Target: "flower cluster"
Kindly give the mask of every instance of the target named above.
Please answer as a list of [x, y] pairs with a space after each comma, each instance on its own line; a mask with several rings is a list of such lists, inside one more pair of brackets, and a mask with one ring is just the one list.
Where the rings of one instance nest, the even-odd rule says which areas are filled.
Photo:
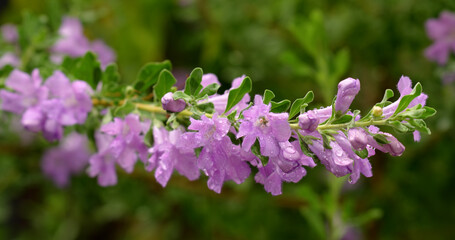
[[440, 15], [438, 19], [429, 19], [425, 25], [428, 36], [434, 41], [433, 45], [432, 45], [425, 50], [425, 54], [428, 59], [435, 61], [441, 65], [446, 64], [449, 58], [451, 52], [455, 52], [455, 14], [447, 11], [443, 11]]
[[448, 84], [455, 81], [455, 66], [450, 60], [451, 53], [455, 53], [455, 13], [447, 11], [440, 12], [439, 18], [431, 19], [427, 20], [425, 26], [427, 34], [430, 39], [434, 41], [432, 45], [425, 49], [425, 56], [430, 60], [438, 63], [440, 66], [437, 73], [441, 77], [443, 84]]
[[[97, 55], [103, 69], [110, 63], [113, 63], [116, 59], [116, 55], [114, 51], [101, 40], [98, 39], [91, 42], [90, 40], [86, 38], [83, 32], [83, 28], [81, 22], [76, 18], [68, 17], [64, 17], [57, 34], [57, 40], [47, 49], [50, 53], [50, 58], [54, 63], [58, 64], [62, 63], [64, 55], [75, 58], [83, 56], [90, 51]], [[20, 54], [22, 53], [19, 44], [19, 34], [16, 26], [12, 24], [6, 24], [1, 27], [0, 42], [4, 41], [5, 45], [9, 45], [8, 49], [0, 58], [0, 69], [7, 65], [17, 68], [21, 66]]]
[[0, 90], [0, 99], [3, 101], [1, 106], [3, 110], [15, 113], [21, 116], [21, 123], [27, 129], [33, 132], [42, 132], [45, 138], [50, 141], [58, 140], [62, 138], [63, 134], [63, 126], [71, 126], [77, 124], [83, 124], [92, 108], [91, 95], [93, 91], [85, 81], [75, 81], [71, 82], [62, 72], [56, 71], [48, 78], [44, 84], [40, 75], [39, 70], [35, 69], [31, 75], [16, 69], [10, 74], [5, 83], [6, 87], [10, 88], [13, 91], [4, 90]]
[[91, 42], [86, 38], [83, 32], [83, 28], [81, 22], [76, 18], [68, 17], [64, 17], [61, 25], [58, 32], [60, 37], [51, 48], [52, 55], [51, 58], [55, 63], [61, 63], [64, 56], [77, 57], [83, 56], [87, 52], [91, 51], [97, 54], [99, 60], [103, 68], [109, 64], [115, 61], [116, 56], [113, 50], [102, 41], [98, 40]]

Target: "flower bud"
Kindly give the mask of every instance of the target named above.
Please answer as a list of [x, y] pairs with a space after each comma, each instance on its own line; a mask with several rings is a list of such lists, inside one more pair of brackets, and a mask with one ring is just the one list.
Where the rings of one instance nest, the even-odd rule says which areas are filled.
[[338, 112], [345, 113], [349, 108], [354, 98], [358, 93], [360, 89], [360, 83], [358, 79], [348, 78], [339, 83], [338, 85], [338, 89], [337, 96], [335, 103], [335, 110]]
[[311, 132], [316, 130], [316, 127], [317, 129], [319, 123], [319, 119], [318, 117], [313, 110], [310, 110], [304, 113], [299, 116], [299, 125], [302, 130], [306, 130]]
[[391, 136], [387, 136], [387, 140], [390, 142], [381, 146], [384, 148], [385, 152], [387, 152], [393, 156], [401, 156], [405, 149], [404, 145], [395, 138], [396, 137]]
[[169, 92], [163, 96], [161, 100], [162, 104], [164, 110], [166, 110], [170, 112], [179, 112], [183, 111], [186, 107], [186, 102], [182, 99], [174, 100], [173, 97], [173, 93]]
[[374, 106], [372, 110], [372, 113], [374, 117], [378, 117], [382, 116], [383, 112], [383, 109], [382, 108], [378, 106]]
[[348, 139], [350, 143], [354, 149], [359, 151], [366, 148], [366, 146], [368, 142], [367, 134], [363, 129], [359, 128], [353, 128], [348, 131]]

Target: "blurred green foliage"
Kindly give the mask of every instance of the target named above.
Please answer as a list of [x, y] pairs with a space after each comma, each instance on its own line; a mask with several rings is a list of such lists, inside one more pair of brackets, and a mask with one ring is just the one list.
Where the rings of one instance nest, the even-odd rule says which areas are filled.
[[377, 155], [371, 159], [374, 176], [353, 185], [345, 184], [346, 179], [334, 180], [326, 175], [322, 166], [309, 170], [307, 176], [299, 184], [285, 184], [283, 196], [271, 197], [251, 177], [243, 185], [227, 184], [220, 195], [210, 192], [205, 185], [205, 178], [193, 183], [174, 175], [165, 190], [157, 184], [150, 173], [137, 169], [133, 175], [122, 175], [116, 187], [102, 188], [96, 185], [96, 181], [83, 175], [75, 178], [68, 189], [58, 189], [40, 172], [40, 159], [45, 143], [22, 145], [19, 138], [4, 140], [8, 132], [4, 129], [0, 135], [0, 239], [298, 239], [325, 239], [329, 225], [340, 225], [335, 237], [343, 236], [346, 229], [350, 235], [360, 234], [365, 239], [454, 239], [455, 195], [452, 184], [455, 180], [453, 158], [455, 154], [454, 105], [455, 95], [454, 86], [443, 86], [435, 71], [437, 66], [424, 58], [423, 51], [431, 42], [425, 35], [424, 24], [428, 18], [435, 17], [443, 10], [455, 10], [455, 0], [420, 1], [414, 0], [391, 1], [357, 0], [342, 1], [274, 0], [185, 0], [173, 1], [151, 0], [101, 0], [43, 1], [13, 0], [1, 2], [0, 22], [20, 23], [25, 12], [46, 16], [53, 29], [57, 29], [62, 15], [78, 16], [85, 24], [87, 37], [104, 39], [117, 52], [119, 71], [125, 81], [133, 82], [142, 66], [149, 61], [171, 60], [175, 71], [185, 78], [193, 67], [201, 66], [205, 72], [213, 72], [226, 84], [245, 73], [253, 80], [253, 92], [260, 93], [271, 88], [276, 95], [275, 100], [301, 98], [309, 89], [315, 92], [315, 101], [321, 105], [329, 104], [336, 91], [337, 82], [349, 76], [361, 79], [362, 89], [353, 106], [363, 110], [380, 100], [386, 87], [393, 89], [401, 75], [407, 75], [415, 82], [422, 82], [429, 97], [428, 104], [438, 110], [438, 116], [429, 123], [434, 134], [424, 137], [420, 143], [413, 143], [409, 135], [400, 138], [407, 147], [405, 154], [398, 158]]

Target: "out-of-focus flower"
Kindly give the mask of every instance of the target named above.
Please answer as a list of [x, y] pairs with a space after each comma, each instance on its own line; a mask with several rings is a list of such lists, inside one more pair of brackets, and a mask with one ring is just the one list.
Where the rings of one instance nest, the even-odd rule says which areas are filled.
[[110, 146], [114, 138], [113, 136], [96, 132], [95, 134], [95, 138], [98, 152], [91, 156], [89, 160], [89, 167], [87, 170], [88, 175], [91, 177], [97, 177], [98, 183], [102, 187], [111, 186], [117, 184], [117, 176], [115, 167], [116, 159], [113, 155], [112, 150]]
[[11, 65], [11, 66], [16, 68], [20, 66], [21, 62], [18, 56], [11, 52], [7, 52], [1, 56], [0, 59], [0, 69], [7, 65]]
[[44, 173], [54, 181], [57, 186], [64, 187], [69, 184], [71, 175], [81, 172], [87, 164], [90, 156], [90, 153], [88, 147], [88, 141], [87, 137], [76, 133], [72, 133], [64, 138], [58, 147], [49, 149], [43, 156], [42, 167]]
[[449, 58], [450, 53], [455, 51], [455, 14], [451, 12], [447, 11], [443, 11], [437, 19], [429, 19], [425, 25], [428, 36], [435, 42], [425, 50], [425, 54], [428, 59], [435, 61], [441, 65], [446, 64]]
[[89, 51], [93, 51], [97, 55], [103, 69], [110, 63], [114, 62], [116, 58], [114, 51], [109, 47], [101, 40], [95, 40], [94, 42], [90, 42], [85, 36], [83, 32], [83, 26], [77, 18], [68, 17], [64, 17], [61, 25], [59, 29], [59, 33], [60, 37], [55, 43], [50, 50], [54, 53], [51, 58], [55, 63], [61, 63], [65, 54], [71, 57], [78, 57], [82, 56]]
[[17, 114], [21, 114], [29, 108], [35, 107], [40, 104], [47, 99], [49, 91], [46, 86], [42, 86], [42, 79], [40, 75], [39, 70], [35, 69], [31, 75], [16, 69], [11, 72], [11, 73], [6, 80], [5, 85], [15, 92], [11, 92], [6, 90], [0, 90], [0, 97], [2, 101], [2, 110], [12, 112]]
[[5, 24], [1, 26], [1, 28], [2, 36], [5, 41], [5, 42], [10, 43], [12, 44], [17, 42], [19, 37], [18, 33], [17, 28], [15, 25], [11, 24]]

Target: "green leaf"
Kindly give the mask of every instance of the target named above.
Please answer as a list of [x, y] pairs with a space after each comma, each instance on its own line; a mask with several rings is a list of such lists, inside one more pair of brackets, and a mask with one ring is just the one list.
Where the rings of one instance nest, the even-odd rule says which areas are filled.
[[184, 93], [190, 96], [197, 96], [201, 90], [202, 88], [201, 82], [202, 80], [203, 72], [201, 68], [195, 68], [187, 79], [185, 85]]
[[341, 124], [351, 122], [353, 118], [353, 116], [349, 115], [345, 114], [347, 115], [344, 115], [341, 117], [333, 121], [332, 124]]
[[323, 142], [323, 147], [326, 149], [332, 149], [332, 147], [330, 145], [330, 139], [328, 135], [321, 133], [322, 138]]
[[359, 151], [355, 150], [354, 151], [356, 154], [357, 155], [361, 158], [364, 159], [368, 157], [368, 151], [367, 149], [363, 149]]
[[113, 117], [112, 114], [112, 110], [110, 109], [108, 109], [106, 114], [103, 117], [101, 123], [103, 125], [108, 123], [112, 121]]
[[230, 120], [232, 122], [236, 121], [235, 120], [236, 114], [237, 114], [237, 110], [234, 110], [236, 111], [232, 111], [227, 117], [229, 121]]
[[424, 107], [425, 111], [421, 116], [421, 119], [426, 119], [426, 118], [434, 116], [437, 112], [435, 109], [427, 106]]
[[310, 140], [306, 140], [303, 135], [302, 136], [299, 132], [298, 135], [299, 139], [300, 147], [303, 153], [307, 156], [312, 157], [310, 158], [315, 158], [315, 154], [309, 149], [307, 141], [310, 142], [312, 141]]
[[153, 133], [153, 127], [150, 127], [146, 134], [145, 133], [144, 139], [144, 143], [148, 146], [150, 147], [153, 146], [154, 142]]
[[250, 78], [249, 77], [245, 77], [242, 82], [240, 86], [237, 88], [229, 91], [228, 100], [225, 111], [224, 113], [228, 112], [234, 106], [243, 99], [244, 95], [250, 92], [252, 88], [252, 82]]
[[114, 113], [114, 117], [119, 117], [123, 118], [124, 117], [135, 110], [136, 110], [136, 105], [133, 103], [129, 101], [125, 101], [124, 104], [115, 109]]
[[383, 99], [382, 99], [381, 103], [385, 103], [386, 101], [394, 96], [394, 92], [390, 89], [386, 89]]
[[66, 73], [70, 75], [76, 79], [85, 81], [95, 90], [98, 84], [98, 83], [102, 78], [102, 73], [99, 62], [96, 57], [92, 52], [87, 52], [84, 56], [80, 58], [72, 59], [68, 57], [65, 58], [62, 64], [62, 68]]
[[162, 62], [156, 62], [148, 63], [141, 68], [137, 76], [136, 80], [134, 84], [134, 88], [139, 91], [144, 92], [148, 90], [151, 87], [158, 81], [159, 75], [163, 69], [171, 70], [172, 65], [169, 60], [166, 60]]
[[310, 91], [302, 98], [296, 99], [293, 103], [291, 107], [289, 115], [289, 119], [291, 119], [300, 112], [301, 108], [304, 104], [307, 104], [313, 101], [314, 97], [314, 93], [311, 91]]
[[268, 162], [269, 158], [265, 156], [262, 155], [260, 151], [260, 145], [257, 139], [254, 144], [251, 147], [251, 152], [258, 157], [261, 161], [263, 166], [266, 166]]
[[200, 154], [203, 148], [204, 147], [198, 147], [200, 148], [195, 148], [194, 151], [195, 155], [197, 156], [195, 157], [199, 157]]
[[402, 123], [398, 121], [387, 121], [388, 125], [394, 128], [400, 132], [402, 133], [406, 133], [409, 129]]
[[391, 142], [389, 141], [388, 141], [385, 135], [381, 134], [373, 134], [373, 137], [376, 141], [377, 142], [382, 145], [385, 144], [387, 144]]
[[95, 90], [98, 84], [101, 79], [102, 72], [100, 66], [100, 64], [93, 53], [89, 52], [81, 59], [81, 60], [77, 66], [73, 73], [76, 78], [85, 81]]
[[401, 99], [397, 108], [392, 117], [397, 115], [399, 113], [406, 109], [411, 102], [413, 100], [421, 94], [422, 90], [421, 84], [419, 83], [417, 83], [414, 88], [410, 94], [405, 96]]
[[272, 101], [271, 104], [271, 109], [270, 111], [275, 113], [279, 113], [286, 112], [289, 108], [291, 104], [290, 100], [284, 99], [286, 100], [279, 101], [281, 102], [276, 102]]
[[407, 122], [416, 128], [415, 129], [421, 132], [424, 132], [430, 135], [431, 133], [430, 129], [427, 127], [425, 121], [421, 119], [412, 119]]
[[213, 84], [210, 84], [206, 87], [199, 93], [197, 97], [199, 99], [207, 97], [205, 96], [210, 96], [217, 93], [217, 92], [220, 87], [220, 85], [216, 83], [211, 83]]
[[270, 90], [266, 89], [264, 92], [263, 97], [263, 103], [265, 104], [269, 104], [271, 100], [275, 97], [275, 94]]
[[198, 104], [196, 107], [201, 111], [205, 113], [214, 113], [214, 104], [211, 102], [206, 102], [208, 103]]
[[170, 71], [166, 69], [163, 69], [159, 75], [158, 80], [154, 88], [156, 97], [155, 99], [160, 101], [162, 97], [171, 90], [172, 86], [177, 82], [176, 80]]
[[104, 72], [102, 76], [102, 83], [103, 83], [102, 87], [102, 91], [106, 92], [119, 92], [121, 91], [120, 82], [120, 76], [118, 72], [118, 69], [116, 64], [111, 64], [106, 67]]
[[173, 93], [173, 99], [175, 100], [182, 99], [186, 101], [187, 102], [188, 102], [192, 99], [191, 96], [188, 95], [181, 91], [177, 91]]

